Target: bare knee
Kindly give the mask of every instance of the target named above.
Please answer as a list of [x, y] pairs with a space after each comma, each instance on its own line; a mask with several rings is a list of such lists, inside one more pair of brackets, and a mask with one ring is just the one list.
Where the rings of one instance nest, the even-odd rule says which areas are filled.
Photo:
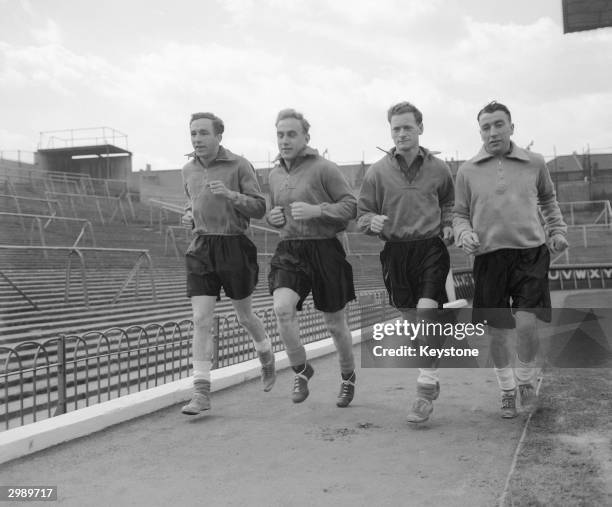
[[213, 315], [207, 312], [195, 311], [193, 317], [194, 328], [195, 327], [199, 329], [209, 330], [212, 326], [213, 320]]
[[342, 311], [342, 313], [330, 314], [325, 314], [325, 319], [326, 325], [328, 330], [332, 336], [339, 337], [344, 335], [348, 333], [348, 324], [347, 324], [345, 315]]
[[250, 314], [244, 313], [238, 313], [236, 314], [238, 323], [243, 327], [248, 328], [252, 326], [254, 318], [254, 316], [251, 312]]
[[279, 302], [274, 304], [274, 312], [279, 323], [284, 324], [288, 324], [296, 319], [296, 311], [295, 307], [289, 304], [283, 302]]
[[534, 334], [536, 327], [536, 318], [535, 314], [528, 312], [521, 311], [516, 313], [515, 317], [516, 327], [516, 331], [519, 336], [526, 336], [528, 337]]

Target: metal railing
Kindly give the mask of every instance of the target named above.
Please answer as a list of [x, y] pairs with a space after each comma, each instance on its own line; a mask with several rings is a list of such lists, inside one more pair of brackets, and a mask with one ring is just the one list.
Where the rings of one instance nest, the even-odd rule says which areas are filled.
[[[193, 327], [191, 319], [177, 322], [109, 329], [103, 332], [91, 332], [80, 335], [64, 335], [41, 342], [28, 341], [13, 347], [0, 347], [0, 423], [6, 429], [88, 406], [189, 376], [191, 367], [191, 338]], [[258, 357], [254, 347], [246, 332], [238, 323], [235, 315], [224, 314], [215, 316], [212, 330], [214, 343], [213, 368], [220, 368]], [[350, 329], [356, 329], [400, 315], [387, 305], [386, 292], [378, 291], [366, 295], [348, 305], [347, 318]], [[315, 310], [312, 302], [307, 302], [299, 316], [302, 343], [310, 343], [330, 336], [320, 313]], [[271, 339], [274, 352], [283, 349], [276, 327], [276, 320], [271, 309], [254, 312], [259, 315]]]
[[[140, 275], [143, 267], [147, 269], [149, 277], [151, 298], [156, 303], [157, 297], [153, 272], [153, 264], [148, 250], [115, 248], [84, 247], [44, 246], [0, 245], [0, 250], [17, 250], [26, 251], [30, 250], [53, 251], [64, 251], [68, 253], [67, 262], [65, 270], [64, 303], [68, 303], [70, 299], [72, 272], [72, 262], [74, 257], [78, 258], [80, 273], [81, 285], [84, 305], [89, 309], [89, 289], [84, 252], [121, 253], [132, 253], [137, 254], [137, 258], [121, 287], [110, 302], [115, 305], [129, 284], [134, 280], [136, 297], [140, 296]], [[31, 298], [15, 284], [11, 281], [11, 286], [30, 302]], [[4, 278], [8, 278], [0, 271]]]
[[[92, 248], [96, 246], [95, 237], [90, 220], [50, 215], [26, 214], [22, 213], [0, 212], [0, 216], [12, 216], [20, 218], [20, 223], [23, 231], [27, 232], [23, 218], [32, 218], [32, 223], [30, 229], [30, 245], [34, 245], [34, 228], [38, 227], [40, 246], [46, 246], [45, 236], [44, 232], [53, 221], [63, 222], [67, 226], [67, 222], [74, 222], [82, 224], [76, 239], [71, 247], [75, 249], [85, 235], [88, 230]], [[46, 220], [43, 226], [42, 220]], [[46, 258], [46, 250], [44, 254]]]

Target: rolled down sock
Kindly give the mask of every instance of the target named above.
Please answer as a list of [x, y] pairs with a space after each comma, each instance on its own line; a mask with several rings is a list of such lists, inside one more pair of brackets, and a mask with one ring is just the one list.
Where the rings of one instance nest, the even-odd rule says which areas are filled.
[[255, 349], [258, 353], [260, 356], [265, 353], [271, 351], [271, 341], [269, 337], [266, 337], [265, 339], [259, 342], [254, 341], [254, 345]]
[[503, 390], [515, 390], [516, 386], [513, 369], [509, 366], [502, 368], [494, 368], [495, 373], [497, 377], [499, 387]]
[[210, 382], [210, 375], [211, 365], [212, 365], [211, 361], [193, 361], [193, 368], [194, 372], [193, 376], [194, 382], [198, 380], [206, 380]]
[[422, 384], [432, 385], [436, 385], [439, 381], [439, 370], [432, 368], [419, 368], [419, 375], [417, 379], [417, 383]]
[[535, 361], [531, 361], [526, 363], [522, 361], [517, 357], [517, 367], [515, 368], [515, 372], [516, 378], [519, 384], [532, 384], [534, 379], [536, 370], [535, 365]]

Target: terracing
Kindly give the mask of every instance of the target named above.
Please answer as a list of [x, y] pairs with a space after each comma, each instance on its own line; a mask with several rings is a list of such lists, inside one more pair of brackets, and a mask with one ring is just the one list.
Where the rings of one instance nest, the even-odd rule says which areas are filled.
[[[192, 310], [186, 297], [183, 253], [190, 239], [190, 233], [179, 225], [181, 207], [174, 202], [135, 202], [119, 182], [103, 183], [90, 178], [78, 179], [74, 175], [58, 174], [44, 175], [29, 171], [27, 177], [0, 180], [0, 221], [3, 237], [0, 247], [1, 277], [0, 301], [2, 305], [0, 331], [3, 345], [13, 345], [25, 340], [39, 341], [65, 333], [74, 333], [187, 319]], [[353, 267], [358, 292], [371, 291], [383, 288], [378, 257], [380, 241], [351, 232], [343, 238]], [[260, 283], [254, 297], [254, 309], [270, 308], [271, 304], [266, 285], [269, 258], [278, 241], [278, 235], [262, 221], [254, 221], [250, 234], [260, 253]], [[216, 311], [221, 314], [230, 311], [229, 301], [224, 297]], [[464, 262], [461, 253], [456, 256]]]

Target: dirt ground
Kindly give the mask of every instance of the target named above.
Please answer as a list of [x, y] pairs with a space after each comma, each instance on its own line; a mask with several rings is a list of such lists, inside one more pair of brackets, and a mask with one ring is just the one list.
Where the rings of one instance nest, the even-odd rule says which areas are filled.
[[569, 506], [597, 506], [612, 505], [612, 361], [605, 366], [597, 369], [551, 369], [546, 376], [547, 385], [542, 394], [541, 408], [535, 412], [530, 422], [529, 429], [510, 484], [509, 505], [542, 506], [558, 505]]

